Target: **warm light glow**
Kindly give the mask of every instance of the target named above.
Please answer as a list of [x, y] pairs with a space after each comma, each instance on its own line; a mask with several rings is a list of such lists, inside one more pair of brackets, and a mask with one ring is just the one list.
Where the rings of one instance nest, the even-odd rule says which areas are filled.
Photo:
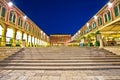
[[108, 7], [111, 8], [112, 7], [112, 3], [110, 2], [108, 2]]
[[27, 42], [27, 34], [24, 33], [23, 36], [23, 40], [26, 40]]
[[22, 38], [22, 33], [18, 31], [16, 35], [16, 39], [19, 40]]
[[8, 4], [9, 7], [12, 7], [13, 5], [12, 1], [11, 3], [10, 1]]
[[22, 17], [25, 19], [28, 17], [26, 16]]
[[1, 25], [0, 26], [0, 39], [2, 35], [2, 29], [3, 29]]
[[35, 37], [32, 37], [32, 41], [33, 45], [35, 41], [34, 38]]
[[45, 32], [44, 35], [45, 37]]
[[97, 16], [95, 14], [94, 19], [97, 20]]
[[14, 33], [13, 29], [7, 28], [6, 37], [6, 41], [9, 42], [13, 37]]
[[31, 42], [31, 36], [29, 34], [28, 38], [28, 42]]
[[79, 33], [81, 32], [80, 30]]
[[89, 27], [89, 23], [87, 23], [87, 27]]
[[44, 31], [41, 31], [41, 35], [43, 32]]

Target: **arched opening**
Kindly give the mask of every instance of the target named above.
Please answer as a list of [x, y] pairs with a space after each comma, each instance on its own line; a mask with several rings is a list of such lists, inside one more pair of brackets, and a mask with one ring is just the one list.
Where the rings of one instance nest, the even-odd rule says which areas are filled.
[[6, 37], [6, 46], [12, 46], [13, 40], [14, 30], [10, 28], [7, 28]]
[[18, 31], [17, 30], [16, 37], [16, 46], [20, 46], [22, 37], [22, 32]]

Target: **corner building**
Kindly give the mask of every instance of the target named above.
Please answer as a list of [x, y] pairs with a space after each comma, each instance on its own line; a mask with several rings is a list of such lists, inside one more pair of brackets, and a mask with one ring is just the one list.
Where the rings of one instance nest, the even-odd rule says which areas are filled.
[[49, 36], [38, 27], [32, 20], [25, 16], [25, 14], [18, 8], [14, 5], [10, 4], [9, 5], [9, 0], [0, 0], [0, 45], [1, 47], [6, 46], [14, 46], [12, 47], [19, 46], [32, 47], [47, 46], [49, 45]]
[[71, 39], [71, 35], [67, 34], [54, 34], [50, 35], [50, 42], [51, 46], [57, 46], [66, 45], [69, 40]]
[[[90, 44], [88, 43], [93, 43], [93, 44], [97, 41], [101, 42], [100, 43], [101, 48], [102, 47], [107, 46], [119, 46], [120, 44], [120, 0], [110, 0], [106, 5], [105, 3], [105, 7], [104, 5], [95, 15], [92, 15], [94, 16], [74, 34], [74, 36], [72, 36], [72, 40], [77, 40], [81, 41], [80, 40], [82, 41], [79, 43]], [[100, 33], [99, 34], [99, 35], [96, 34]]]

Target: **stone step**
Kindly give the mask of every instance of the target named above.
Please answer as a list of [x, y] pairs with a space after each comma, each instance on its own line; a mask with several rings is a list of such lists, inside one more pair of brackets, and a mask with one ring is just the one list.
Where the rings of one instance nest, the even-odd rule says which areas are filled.
[[115, 69], [120, 69], [120, 66], [8, 66], [4, 67], [0, 66], [0, 70], [102, 70]]
[[[62, 57], [48, 57], [50, 58], [45, 57], [41, 57], [41, 58], [38, 56], [36, 56], [36, 59], [77, 59], [81, 60], [85, 59], [89, 60], [87, 59], [96, 59], [94, 60], [99, 59], [120, 59], [120, 57], [64, 57], [66, 58]], [[12, 56], [8, 58], [8, 60], [17, 59], [23, 59], [23, 57], [18, 57]], [[24, 59], [31, 59], [31, 56], [27, 56], [29, 57], [24, 57]]]
[[22, 63], [0, 63], [0, 66], [99, 66], [97, 65], [101, 66], [112, 65], [117, 66], [115, 65], [119, 66], [118, 65], [120, 66], [120, 62], [108, 62], [110, 63], [104, 62], [98, 62], [100, 63], [96, 62], [82, 63], [77, 63], [79, 62], [75, 63], [26, 63], [22, 62], [24, 63], [20, 62]]
[[2, 62], [6, 63], [7, 61], [7, 63], [11, 62], [14, 63], [14, 62], [18, 63], [22, 62], [27, 63], [78, 63], [85, 62], [83, 63], [92, 62], [120, 62], [120, 59], [108, 59], [102, 60], [104, 59], [98, 60], [100, 59], [94, 60], [90, 60], [92, 59], [88, 60], [84, 59], [85, 60], [76, 60], [72, 59], [74, 60], [63, 59], [59, 60], [61, 59], [52, 59], [54, 60], [48, 59], [44, 60], [44, 59], [39, 60], [35, 60], [29, 59], [31, 60], [5, 60], [0, 62], [4, 63]]
[[[120, 56], [114, 55], [101, 55], [103, 56], [99, 55], [91, 55], [93, 56], [89, 55], [83, 56], [82, 55], [79, 57], [83, 58], [95, 57], [96, 58], [103, 58], [107, 57], [112, 58], [120, 58]], [[29, 54], [30, 55], [25, 55], [25, 54], [21, 55], [19, 55], [15, 54], [15, 55], [12, 56], [14, 57], [18, 57], [16, 58], [22, 57], [24, 57], [22, 56], [24, 55], [26, 56], [32, 56]], [[70, 57], [68, 56], [72, 57], [74, 56], [72, 55], [56, 55], [54, 56], [59, 56], [57, 57], [61, 56], [65, 57], [63, 56], [67, 56]], [[36, 55], [34, 53], [33, 57], [35, 55], [36, 56], [42, 56], [40, 54], [36, 54]], [[78, 57], [77, 55], [73, 57]], [[52, 55], [48, 55], [46, 56], [50, 56]], [[43, 56], [44, 56], [44, 55], [43, 54]]]

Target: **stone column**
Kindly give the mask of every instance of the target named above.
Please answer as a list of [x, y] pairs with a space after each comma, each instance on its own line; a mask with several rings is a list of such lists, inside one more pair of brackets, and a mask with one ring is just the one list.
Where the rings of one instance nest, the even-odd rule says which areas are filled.
[[2, 32], [1, 43], [2, 48], [3, 47], [6, 46], [6, 38], [7, 28], [5, 27]]
[[23, 47], [22, 42], [23, 44], [23, 40], [24, 32], [21, 32], [22, 34], [20, 42], [20, 46]]
[[104, 47], [103, 42], [103, 40], [101, 39], [99, 41], [100, 43], [100, 47], [98, 48], [103, 48]]
[[32, 39], [32, 35], [31, 38], [31, 47], [33, 47]]
[[26, 46], [27, 48], [28, 46], [28, 36], [30, 35], [27, 34]]
[[17, 30], [15, 28], [13, 35], [12, 46], [15, 47], [16, 45], [16, 34]]
[[99, 48], [103, 48], [104, 47], [103, 43], [102, 36], [101, 34], [97, 34], [97, 39], [95, 40], [99, 41], [100, 45]]

